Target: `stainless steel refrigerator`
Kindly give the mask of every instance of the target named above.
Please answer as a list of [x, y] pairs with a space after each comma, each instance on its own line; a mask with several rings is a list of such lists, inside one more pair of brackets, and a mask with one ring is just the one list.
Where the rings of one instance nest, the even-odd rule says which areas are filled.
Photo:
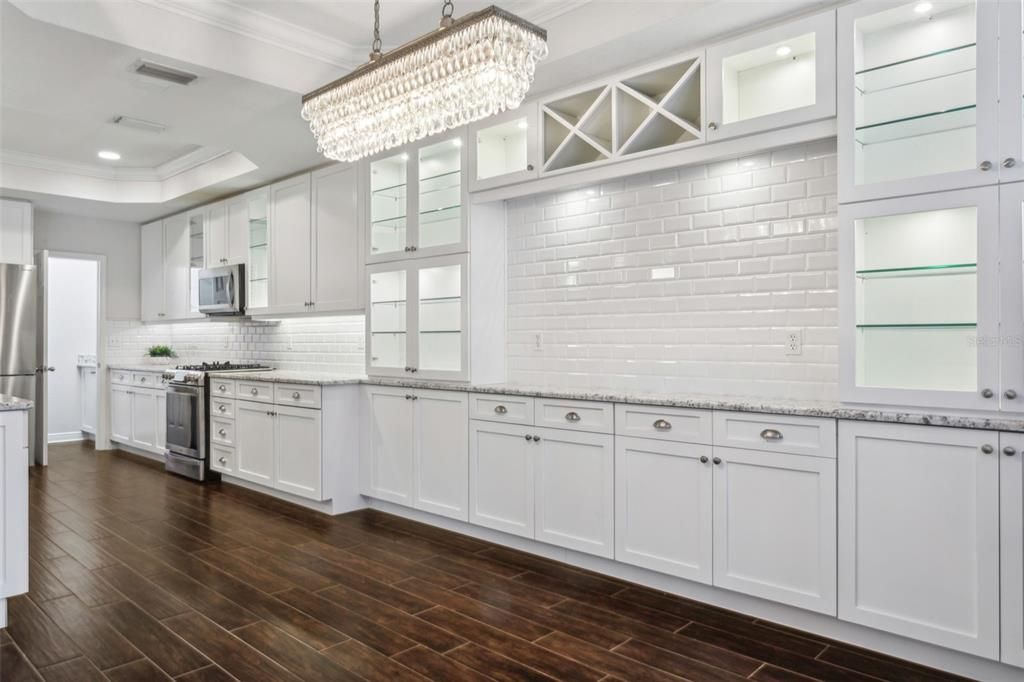
[[[0, 394], [10, 394], [24, 399], [35, 400], [40, 371], [37, 355], [37, 298], [38, 284], [36, 265], [0, 264]], [[39, 409], [38, 403], [30, 413], [30, 446], [33, 461], [37, 457], [36, 447], [38, 439], [35, 433], [35, 417]]]

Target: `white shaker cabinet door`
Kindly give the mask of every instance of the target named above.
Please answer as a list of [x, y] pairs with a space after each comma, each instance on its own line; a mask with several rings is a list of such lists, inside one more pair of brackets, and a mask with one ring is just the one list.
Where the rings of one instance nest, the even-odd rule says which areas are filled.
[[840, 421], [839, 426], [839, 583], [838, 618], [991, 659], [999, 657], [999, 435], [993, 432], [925, 426]]
[[354, 311], [364, 308], [361, 294], [364, 272], [364, 260], [361, 239], [358, 199], [358, 170], [356, 165], [336, 165], [312, 173], [311, 196], [312, 227], [311, 258], [311, 301], [316, 312]]
[[1001, 660], [1005, 663], [1024, 667], [1024, 433], [1002, 433], [1000, 437], [1000, 513], [1001, 601]]
[[832, 458], [717, 447], [714, 451], [714, 582], [716, 586], [831, 615], [836, 614], [836, 466]]
[[535, 477], [536, 513], [535, 539], [575, 550], [609, 558], [614, 557], [614, 437], [609, 434], [598, 434], [549, 428], [535, 429], [536, 473]]
[[164, 220], [164, 259], [163, 263], [164, 275], [164, 294], [163, 319], [178, 320], [189, 317], [191, 306], [191, 281], [189, 221], [184, 213]]
[[415, 508], [464, 521], [469, 520], [467, 507], [469, 483], [468, 444], [468, 395], [462, 392], [416, 390], [414, 407], [415, 461]]
[[132, 435], [132, 412], [131, 395], [128, 389], [122, 386], [114, 385], [111, 389], [111, 402], [110, 406], [111, 422], [111, 439], [123, 443], [130, 443]]
[[310, 174], [299, 176], [270, 186], [270, 244], [271, 254], [270, 307], [276, 312], [307, 312], [310, 299], [310, 256], [311, 252], [310, 215]]
[[411, 391], [393, 388], [375, 387], [366, 389], [366, 406], [367, 414], [364, 423], [368, 430], [362, 456], [361, 477], [362, 493], [368, 496], [402, 505], [413, 506], [414, 494], [414, 463], [413, 404]]
[[322, 500], [321, 429], [321, 411], [316, 409], [279, 406], [272, 409], [276, 414], [276, 464], [275, 487], [279, 490], [314, 500]]
[[158, 391], [155, 395], [155, 448], [159, 451], [163, 451], [166, 447], [166, 393]]
[[273, 486], [275, 471], [275, 425], [270, 406], [247, 401], [236, 401], [236, 474], [240, 478], [264, 485]]
[[712, 579], [712, 473], [711, 446], [669, 442], [647, 438], [617, 437], [615, 459], [616, 560], [684, 578], [710, 584]]
[[156, 392], [145, 390], [132, 390], [131, 395], [131, 441], [135, 446], [152, 450], [157, 448], [156, 417]]
[[536, 429], [528, 426], [495, 423], [473, 420], [470, 424], [470, 489], [469, 520], [473, 524], [528, 538], [534, 538], [534, 463], [537, 454], [532, 436]]
[[140, 235], [141, 251], [140, 255], [141, 267], [141, 318], [144, 322], [157, 321], [163, 317], [164, 309], [164, 239], [163, 224], [161, 220], [141, 226]]

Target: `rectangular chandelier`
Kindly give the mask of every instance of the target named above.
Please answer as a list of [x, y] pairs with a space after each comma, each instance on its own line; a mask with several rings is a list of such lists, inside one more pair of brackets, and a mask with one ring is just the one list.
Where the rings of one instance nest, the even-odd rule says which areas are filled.
[[[547, 56], [547, 31], [493, 5], [455, 20], [443, 14], [441, 27], [382, 55], [376, 48], [369, 61], [351, 73], [303, 96], [301, 116], [308, 121], [319, 152], [332, 159], [349, 162], [514, 108], [522, 103], [532, 82], [537, 62]], [[379, 44], [379, 35], [375, 35], [375, 49]]]

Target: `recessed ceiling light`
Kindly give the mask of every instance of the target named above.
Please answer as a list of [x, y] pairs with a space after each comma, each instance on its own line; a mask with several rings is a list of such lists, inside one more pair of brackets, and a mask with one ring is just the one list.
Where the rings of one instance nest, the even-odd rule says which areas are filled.
[[97, 153], [97, 155], [100, 159], [112, 161], [116, 161], [121, 159], [121, 155], [114, 151], [106, 150], [102, 150]]
[[931, 2], [920, 2], [914, 7], [914, 11], [919, 14], [923, 14], [928, 12], [932, 10], [933, 6]]
[[775, 52], [778, 57], [784, 57], [790, 55], [792, 51], [792, 48], [786, 45], [784, 45], [777, 48]]
[[402, 153], [400, 157], [402, 161], [408, 161], [409, 159], [409, 154], [407, 153]]
[[453, 140], [453, 145], [456, 147], [461, 147], [462, 145], [462, 140], [461, 138], [457, 138]]
[[524, 130], [528, 129], [528, 122], [526, 120], [522, 120], [517, 123], [519, 130]]

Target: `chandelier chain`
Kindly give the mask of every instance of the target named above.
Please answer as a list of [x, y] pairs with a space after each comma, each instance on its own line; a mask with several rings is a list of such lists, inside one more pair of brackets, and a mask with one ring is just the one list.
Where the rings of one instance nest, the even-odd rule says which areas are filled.
[[374, 0], [374, 39], [372, 45], [372, 50], [374, 54], [381, 54], [382, 43], [380, 35], [380, 0]]
[[442, 11], [442, 18], [452, 18], [454, 13], [454, 5], [452, 0], [445, 0], [443, 4]]

